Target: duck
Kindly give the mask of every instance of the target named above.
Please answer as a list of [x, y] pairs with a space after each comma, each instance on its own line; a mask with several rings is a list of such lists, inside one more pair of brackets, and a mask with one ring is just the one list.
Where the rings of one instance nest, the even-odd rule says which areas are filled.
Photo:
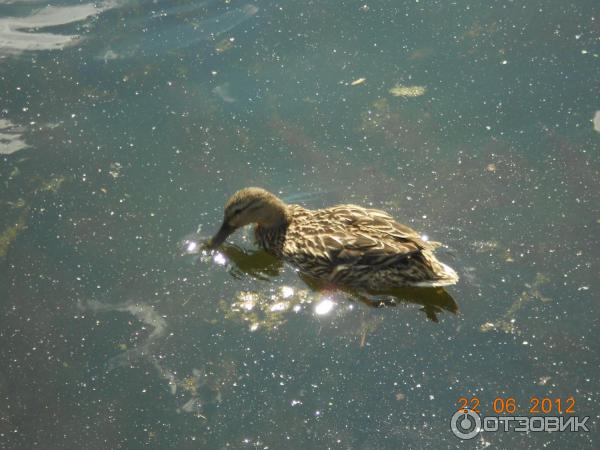
[[296, 204], [288, 204], [272, 193], [260, 187], [247, 187], [234, 193], [225, 204], [223, 222], [216, 234], [205, 243], [207, 249], [217, 249], [239, 228], [253, 224], [256, 243], [268, 253], [288, 263], [302, 275], [331, 285], [379, 291], [404, 287], [436, 287], [457, 284], [459, 277], [455, 270], [438, 260], [433, 251], [442, 244], [424, 238], [413, 229], [396, 221], [391, 215], [384, 211], [351, 204], [341, 204], [320, 209], [312, 210]]

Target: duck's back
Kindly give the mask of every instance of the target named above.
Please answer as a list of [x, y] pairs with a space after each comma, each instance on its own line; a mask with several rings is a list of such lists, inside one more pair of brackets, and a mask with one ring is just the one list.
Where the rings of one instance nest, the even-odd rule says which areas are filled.
[[425, 241], [412, 229], [395, 221], [390, 215], [383, 211], [346, 204], [318, 210], [308, 210], [297, 205], [290, 205], [291, 221], [283, 232], [284, 236], [277, 236], [264, 246], [273, 253], [285, 259], [305, 274], [334, 283], [376, 289], [382, 289], [410, 285], [442, 285], [455, 283], [458, 277], [452, 269], [438, 261], [431, 251], [440, 244]]

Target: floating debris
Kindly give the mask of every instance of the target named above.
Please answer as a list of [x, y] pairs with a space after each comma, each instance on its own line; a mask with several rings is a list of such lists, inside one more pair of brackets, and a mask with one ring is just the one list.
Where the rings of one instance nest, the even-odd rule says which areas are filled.
[[396, 84], [394, 87], [389, 90], [389, 92], [392, 96], [409, 98], [418, 97], [424, 95], [426, 91], [426, 86]]
[[350, 83], [351, 86], [355, 86], [360, 85], [366, 82], [366, 78], [358, 78]]
[[540, 386], [546, 386], [551, 379], [551, 377], [549, 376], [543, 376], [539, 378], [537, 384]]
[[383, 320], [381, 316], [377, 316], [375, 317], [371, 317], [367, 319], [363, 319], [360, 326], [358, 332], [359, 337], [360, 335], [360, 340], [359, 344], [360, 348], [364, 348], [366, 344], [368, 334], [375, 332]]
[[215, 46], [215, 50], [217, 54], [221, 54], [233, 48], [235, 39], [234, 37], [230, 37], [222, 40], [218, 42]]
[[473, 241], [470, 245], [474, 248], [477, 253], [483, 253], [490, 252], [496, 250], [499, 246], [499, 242], [494, 240], [488, 240], [486, 241]]
[[121, 176], [122, 165], [118, 162], [111, 162], [110, 165], [109, 175], [113, 178], [115, 179]]

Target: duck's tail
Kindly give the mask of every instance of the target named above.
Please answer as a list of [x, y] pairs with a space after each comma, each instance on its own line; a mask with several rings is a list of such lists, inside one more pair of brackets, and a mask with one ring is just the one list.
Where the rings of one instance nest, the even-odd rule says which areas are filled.
[[453, 285], [459, 281], [459, 277], [455, 270], [440, 261], [430, 252], [423, 252], [430, 266], [431, 272], [431, 279], [420, 282], [414, 285], [420, 286], [435, 287]]
[[436, 286], [443, 286], [456, 284], [459, 280], [459, 277], [456, 271], [447, 265], [438, 261], [438, 263], [442, 270], [437, 272], [438, 276], [440, 276], [435, 285]]

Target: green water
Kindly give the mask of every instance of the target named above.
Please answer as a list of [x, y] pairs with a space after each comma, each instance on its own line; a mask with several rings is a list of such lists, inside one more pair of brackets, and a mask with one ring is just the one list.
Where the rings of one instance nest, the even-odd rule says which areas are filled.
[[[65, 0], [49, 8], [37, 1], [0, 2], [0, 448], [19, 449], [390, 448], [598, 448], [600, 407], [599, 202], [600, 135], [591, 120], [600, 108], [600, 33], [597, 1], [468, 2], [394, 1], [118, 1], [91, 5]], [[458, 271], [462, 280], [442, 293], [413, 291], [391, 307], [369, 308], [348, 293], [312, 291], [291, 268], [257, 254], [248, 233], [238, 232], [222, 253], [202, 256], [181, 251], [185, 240], [210, 236], [219, 226], [225, 201], [236, 189], [256, 184], [311, 208], [350, 202], [382, 209], [448, 247], [438, 257]], [[486, 432], [467, 442], [456, 438], [449, 425], [461, 397], [479, 397], [481, 414], [491, 416], [495, 397], [516, 398], [519, 414], [528, 416], [531, 396], [575, 400], [575, 415], [588, 418], [589, 432]]]

